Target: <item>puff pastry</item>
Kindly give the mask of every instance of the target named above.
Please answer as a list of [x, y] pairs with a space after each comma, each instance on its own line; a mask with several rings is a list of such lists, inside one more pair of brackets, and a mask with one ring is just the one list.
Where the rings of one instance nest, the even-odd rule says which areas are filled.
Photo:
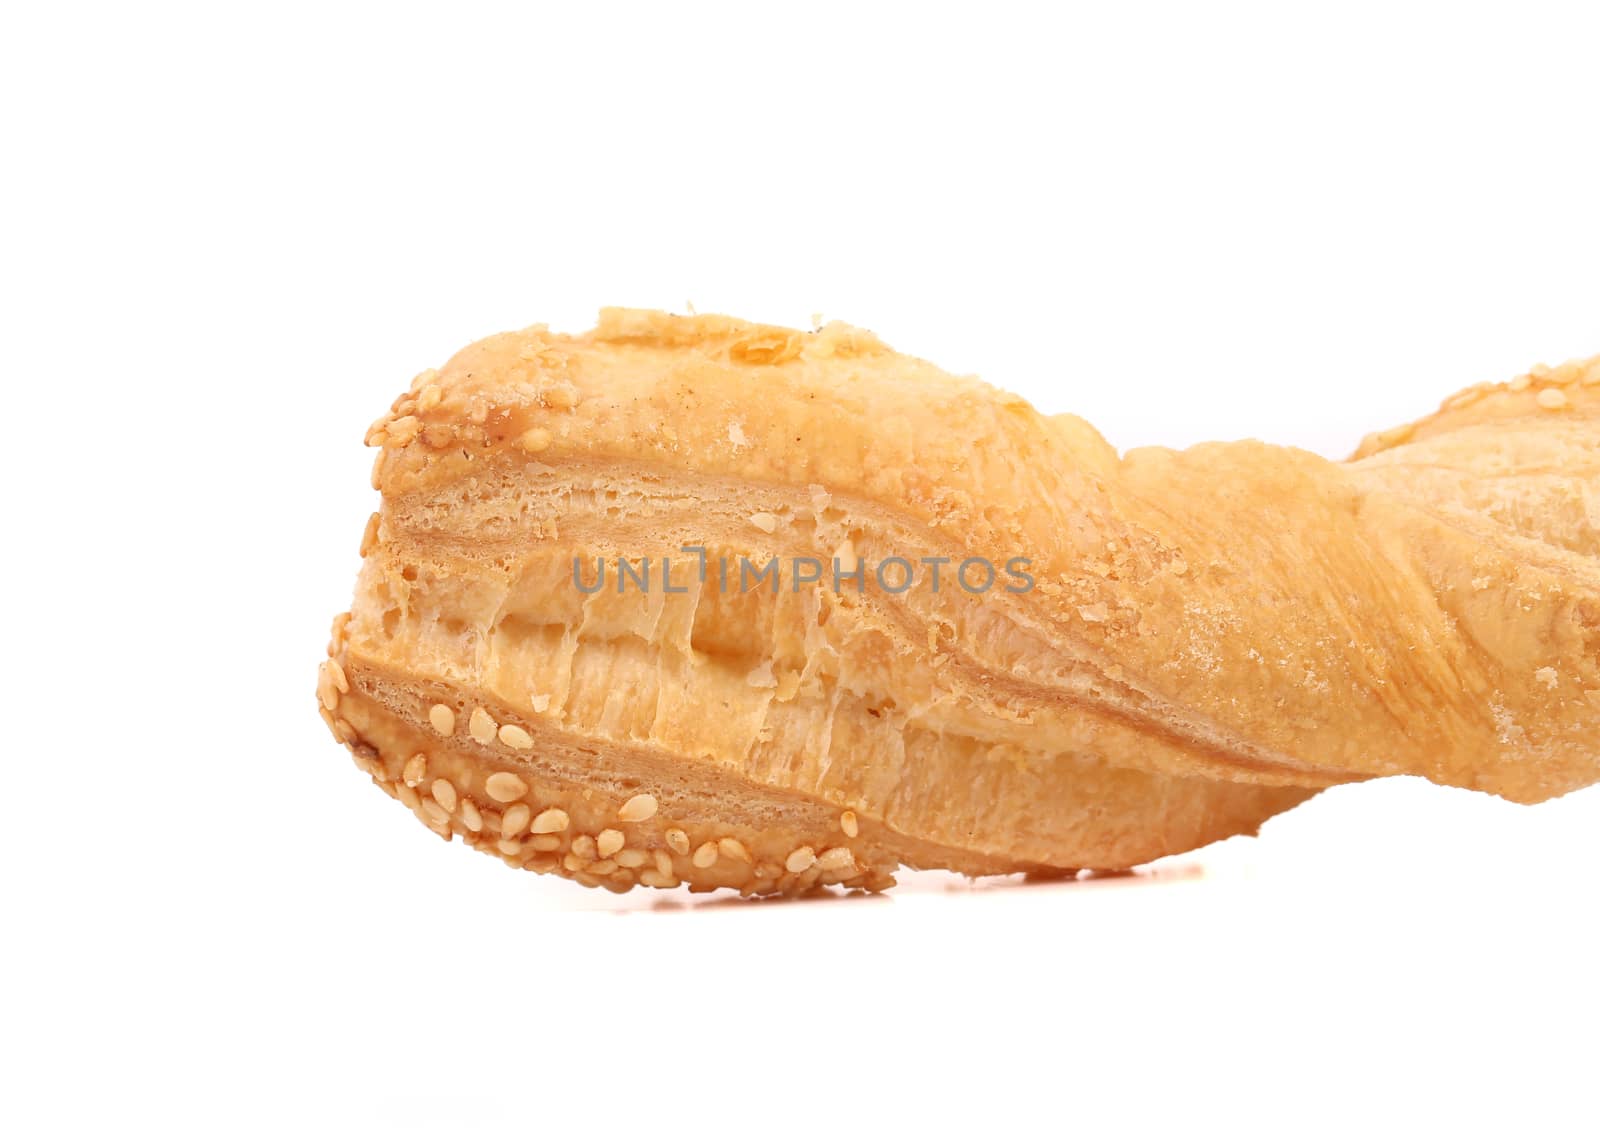
[[[1590, 784], [1600, 769], [1600, 357], [1464, 391], [1427, 419], [1369, 438], [1345, 464], [1254, 441], [1118, 453], [1087, 424], [892, 351], [868, 333], [836, 323], [808, 333], [721, 318], [607, 309], [592, 333], [567, 337], [540, 327], [487, 338], [419, 377], [368, 433], [382, 505], [367, 525], [354, 607], [337, 619], [317, 690], [324, 719], [372, 779], [433, 829], [519, 866], [620, 890], [636, 885], [790, 894], [829, 884], [882, 889], [898, 865], [988, 873], [1123, 869], [1244, 832], [1335, 783], [1405, 773], [1531, 803]], [[905, 559], [916, 582], [896, 593], [868, 576], [745, 588], [719, 582], [717, 567], [778, 557], [850, 572]], [[968, 559], [1000, 568], [1021, 557], [1028, 588], [968, 590], [948, 577]], [[618, 558], [657, 566], [654, 589], [620, 579], [586, 590]]]

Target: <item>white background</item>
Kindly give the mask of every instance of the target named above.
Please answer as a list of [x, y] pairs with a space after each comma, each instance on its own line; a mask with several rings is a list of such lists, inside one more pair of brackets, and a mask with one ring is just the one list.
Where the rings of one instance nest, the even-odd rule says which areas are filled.
[[914, 875], [887, 898], [751, 906], [638, 893], [616, 900], [443, 845], [368, 785], [317, 719], [312, 688], [330, 617], [347, 604], [372, 493], [362, 430], [417, 373], [478, 336], [539, 321], [581, 330], [603, 303], [714, 311], [803, 326], [815, 312], [872, 328], [896, 347], [1088, 417], [1119, 447], [1253, 435], [1343, 456], [1364, 432], [1413, 418], [1459, 387], [1600, 349], [1600, 27], [1589, 6], [1125, 5], [872, 8], [813, 3], [786, 10], [670, 4], [644, 9], [300, 6], [9, 6], [0, 21], [0, 214], [9, 656], [0, 1104], [8, 1136], [262, 1134], [639, 1136], [1309, 1134], [1592, 1136], [1597, 1018], [1596, 791], [1530, 809], [1404, 780], [1335, 790], [1263, 830], [1135, 880], [1040, 887]]

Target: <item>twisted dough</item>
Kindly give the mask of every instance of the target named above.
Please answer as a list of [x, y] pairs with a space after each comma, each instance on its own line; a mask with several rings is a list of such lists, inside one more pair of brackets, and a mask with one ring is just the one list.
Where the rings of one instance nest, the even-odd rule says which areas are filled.
[[[368, 525], [354, 609], [338, 619], [318, 689], [326, 720], [372, 778], [433, 828], [520, 865], [618, 889], [637, 884], [787, 893], [826, 883], [881, 888], [897, 864], [994, 872], [1124, 868], [1243, 832], [1334, 783], [1405, 772], [1530, 803], [1584, 786], [1600, 774], [1600, 358], [1460, 393], [1431, 418], [1369, 439], [1347, 464], [1253, 441], [1117, 453], [1083, 420], [1042, 416], [1021, 399], [893, 352], [867, 333], [835, 324], [809, 334], [725, 319], [608, 309], [594, 332], [572, 338], [538, 328], [487, 338], [419, 378], [370, 432], [383, 508]], [[857, 566], [948, 557], [945, 588], [889, 593], [872, 582], [721, 590], [715, 560], [775, 556]], [[677, 589], [580, 591], [572, 566], [673, 558]], [[949, 574], [965, 558], [1026, 558], [1031, 591], [950, 589]], [[688, 545], [706, 547], [711, 573], [696, 582]]]

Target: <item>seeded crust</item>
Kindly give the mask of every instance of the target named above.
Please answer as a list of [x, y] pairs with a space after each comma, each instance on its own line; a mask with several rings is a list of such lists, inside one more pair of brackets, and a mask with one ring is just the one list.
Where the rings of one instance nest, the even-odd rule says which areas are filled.
[[[487, 338], [419, 377], [368, 433], [383, 507], [367, 524], [355, 604], [336, 621], [317, 689], [324, 719], [374, 781], [434, 830], [524, 867], [622, 891], [636, 885], [763, 894], [888, 886], [898, 865], [948, 868], [971, 875], [1126, 868], [1244, 832], [1332, 784], [1403, 772], [1532, 803], [1594, 782], [1600, 767], [1600, 357], [1452, 396], [1435, 417], [1369, 438], [1347, 464], [1255, 442], [1117, 453], [1087, 424], [891, 351], [866, 332], [835, 324], [807, 333], [714, 318], [607, 309], [594, 332], [562, 337], [541, 327]], [[885, 558], [1030, 559], [1027, 593], [833, 588], [728, 593], [696, 580], [686, 544], [731, 560], [806, 557], [872, 567]], [[679, 593], [576, 589], [572, 564], [672, 558]]]

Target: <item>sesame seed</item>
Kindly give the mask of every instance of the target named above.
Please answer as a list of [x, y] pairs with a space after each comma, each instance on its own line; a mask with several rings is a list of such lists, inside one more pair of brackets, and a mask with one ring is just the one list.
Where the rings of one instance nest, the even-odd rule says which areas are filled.
[[641, 822], [649, 819], [655, 815], [658, 809], [658, 802], [654, 796], [646, 793], [642, 793], [634, 796], [624, 803], [618, 814], [620, 820], [624, 822]]
[[615, 854], [615, 861], [620, 867], [631, 868], [638, 868], [644, 865], [648, 858], [645, 852], [639, 849], [625, 848]]
[[625, 847], [626, 839], [621, 831], [614, 829], [605, 829], [600, 832], [596, 839], [597, 854], [604, 858], [608, 858]]
[[854, 839], [859, 833], [859, 827], [856, 815], [853, 811], [847, 810], [840, 815], [840, 828], [844, 835]]
[[1552, 411], [1564, 409], [1569, 406], [1569, 399], [1564, 391], [1556, 388], [1548, 388], [1539, 392], [1535, 402], [1541, 407]]
[[524, 729], [518, 726], [509, 724], [500, 727], [498, 733], [499, 740], [506, 746], [520, 750], [527, 750], [532, 748], [533, 740], [530, 734]]
[[519, 837], [531, 821], [532, 811], [526, 803], [518, 803], [507, 809], [502, 818], [501, 825], [501, 834], [506, 837]]
[[697, 848], [692, 857], [692, 865], [698, 868], [707, 868], [713, 865], [718, 857], [718, 844], [714, 841], [707, 841]]
[[547, 429], [535, 427], [528, 430], [521, 435], [518, 441], [521, 448], [530, 453], [538, 453], [548, 449], [552, 440], [551, 434]]
[[438, 406], [442, 399], [442, 389], [435, 384], [425, 386], [418, 395], [416, 407], [419, 412], [426, 412]]
[[553, 409], [565, 411], [570, 410], [578, 404], [579, 399], [576, 387], [569, 382], [562, 382], [547, 388], [543, 394], [544, 402]]
[[517, 800], [528, 792], [528, 785], [514, 774], [507, 772], [495, 772], [485, 780], [485, 789], [490, 797], [499, 803], [509, 803]]
[[1531, 376], [1524, 374], [1512, 380], [1508, 385], [1508, 389], [1513, 392], [1519, 392], [1528, 388], [1531, 383]]
[[730, 859], [750, 863], [752, 858], [748, 850], [738, 839], [730, 837], [722, 837], [717, 843], [720, 854]]
[[435, 780], [431, 786], [430, 790], [435, 800], [447, 811], [453, 811], [457, 803], [457, 796], [455, 788], [448, 780], [441, 778]]
[[377, 543], [380, 517], [378, 513], [372, 513], [365, 527], [358, 551], [359, 557], [365, 558]]
[[638, 882], [644, 886], [656, 888], [669, 888], [679, 886], [676, 877], [668, 873], [662, 873], [654, 868], [640, 873]]
[[785, 862], [785, 866], [790, 872], [799, 873], [811, 867], [816, 861], [815, 851], [810, 846], [803, 846], [790, 853]]
[[776, 530], [779, 521], [777, 516], [770, 512], [758, 512], [749, 516], [749, 522], [760, 530], [766, 533], [772, 533]]
[[333, 683], [341, 694], [349, 693], [349, 684], [343, 669], [337, 661], [330, 658], [327, 662]]
[[495, 739], [498, 727], [492, 717], [480, 707], [474, 709], [469, 720], [469, 735], [480, 744], [485, 745], [492, 744]]
[[426, 773], [427, 758], [424, 754], [418, 753], [411, 757], [406, 763], [402, 772], [403, 781], [409, 787], [416, 787], [425, 779]]
[[522, 849], [521, 843], [515, 839], [503, 839], [497, 842], [496, 846], [501, 853], [507, 856], [516, 856], [520, 854]]
[[574, 872], [582, 871], [587, 865], [589, 861], [574, 852], [569, 852], [562, 861], [562, 865], [569, 871]]
[[325, 661], [319, 668], [318, 674], [317, 693], [319, 701], [327, 711], [331, 713], [337, 708], [339, 695], [337, 688], [333, 681], [331, 673], [326, 667], [329, 663]]
[[551, 852], [559, 850], [563, 842], [558, 836], [550, 835], [539, 835], [531, 838], [530, 845], [535, 851], [544, 852]]
[[603, 859], [590, 864], [586, 870], [591, 874], [597, 876], [609, 875], [617, 869], [615, 862], [609, 859]]
[[561, 832], [567, 829], [570, 822], [568, 814], [560, 808], [550, 808], [540, 813], [533, 821], [532, 830], [534, 834], [543, 834]]
[[414, 392], [438, 379], [439, 374], [437, 369], [428, 368], [418, 373], [413, 379], [408, 390]]
[[413, 415], [404, 415], [392, 421], [387, 430], [389, 442], [397, 446], [405, 446], [417, 437], [421, 429], [421, 422]]
[[585, 834], [580, 834], [571, 841], [571, 850], [586, 860], [593, 860], [598, 854], [598, 847], [595, 838]]
[[665, 834], [665, 842], [672, 851], [679, 855], [689, 855], [689, 842], [687, 834], [680, 829], [668, 829]]
[[437, 825], [446, 825], [449, 821], [449, 813], [444, 807], [432, 799], [424, 798], [421, 803], [422, 809], [426, 816]]
[[652, 854], [656, 868], [663, 876], [671, 876], [673, 872], [673, 864], [670, 853], [663, 849], [655, 849]]
[[460, 806], [460, 812], [462, 820], [467, 829], [474, 832], [480, 831], [484, 825], [481, 814], [474, 802], [469, 799], [463, 799]]
[[442, 736], [451, 736], [455, 728], [456, 716], [454, 710], [444, 704], [434, 704], [429, 711], [429, 721], [434, 730]]
[[825, 850], [817, 859], [817, 866], [826, 871], [835, 871], [854, 867], [854, 854], [849, 848], [840, 846]]

